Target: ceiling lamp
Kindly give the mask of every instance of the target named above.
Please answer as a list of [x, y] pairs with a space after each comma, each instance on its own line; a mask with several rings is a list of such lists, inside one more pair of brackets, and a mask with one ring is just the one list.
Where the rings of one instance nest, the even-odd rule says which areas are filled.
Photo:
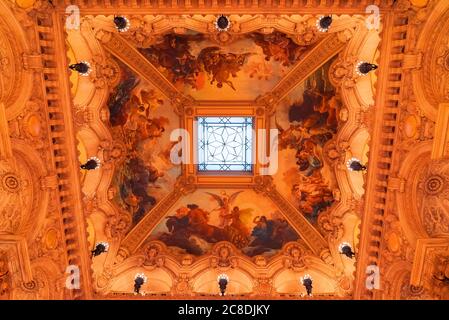
[[378, 67], [377, 65], [362, 61], [360, 61], [356, 66], [356, 72], [359, 76], [363, 76], [367, 75], [370, 71], [376, 70]]
[[96, 244], [95, 249], [91, 251], [92, 255], [92, 257], [96, 257], [96, 256], [100, 255], [100, 254], [108, 251], [109, 245], [107, 242], [100, 242]]
[[229, 281], [229, 277], [225, 274], [220, 274], [217, 279], [220, 290], [221, 297], [222, 296], [226, 295], [225, 294], [226, 289]]
[[216, 20], [214, 24], [216, 29], [220, 32], [223, 32], [228, 31], [231, 25], [230, 19], [226, 16], [224, 15], [220, 15]]
[[316, 22], [317, 29], [321, 32], [326, 32], [329, 30], [330, 26], [332, 23], [332, 17], [330, 16], [319, 16], [317, 21]]
[[343, 254], [349, 258], [353, 258], [355, 255], [355, 254], [352, 250], [352, 248], [349, 243], [345, 242], [344, 242], [339, 245], [339, 250], [341, 254]]
[[130, 22], [129, 19], [123, 16], [115, 16], [113, 20], [116, 28], [119, 32], [124, 32], [128, 31], [130, 26]]
[[367, 167], [361, 164], [361, 162], [359, 159], [352, 157], [346, 163], [348, 170], [353, 171], [366, 171], [367, 169]]
[[300, 280], [301, 284], [305, 287], [308, 296], [312, 296], [312, 285], [313, 281], [311, 276], [309, 274], [305, 274], [304, 276], [300, 278]]
[[77, 71], [80, 75], [84, 76], [88, 76], [90, 74], [91, 70], [91, 68], [90, 64], [86, 61], [81, 61], [78, 63], [69, 65], [69, 69]]
[[100, 166], [100, 159], [96, 157], [91, 157], [85, 163], [80, 166], [81, 169], [88, 170], [95, 170], [99, 168]]
[[147, 282], [147, 277], [143, 274], [145, 273], [139, 273], [135, 275], [134, 282], [134, 294], [139, 294], [140, 292], [140, 290], [143, 284]]

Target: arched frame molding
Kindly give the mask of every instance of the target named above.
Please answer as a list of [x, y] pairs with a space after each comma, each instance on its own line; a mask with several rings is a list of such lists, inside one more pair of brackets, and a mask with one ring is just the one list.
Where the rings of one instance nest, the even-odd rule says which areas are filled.
[[410, 64], [412, 71], [412, 83], [414, 92], [419, 109], [423, 115], [433, 121], [436, 121], [438, 112], [438, 104], [449, 101], [449, 88], [447, 84], [449, 68], [449, 51], [448, 36], [446, 31], [449, 27], [449, 2], [445, 1], [435, 1], [435, 5], [426, 20], [415, 47], [409, 54]]
[[418, 185], [420, 176], [424, 168], [429, 165], [430, 154], [432, 147], [431, 142], [423, 142], [413, 148], [413, 152], [409, 153], [403, 162], [398, 175], [400, 180], [404, 181], [404, 189], [396, 193], [398, 214], [405, 234], [407, 238], [414, 247], [418, 239], [428, 237], [421, 220], [421, 215], [418, 209], [416, 201], [410, 201], [410, 199], [417, 199]]
[[25, 106], [31, 95], [34, 83], [33, 68], [40, 69], [39, 56], [35, 54], [34, 49], [30, 45], [29, 34], [23, 29], [29, 26], [22, 24], [18, 21], [10, 4], [5, 0], [0, 3], [0, 37], [2, 44], [0, 51], [0, 68], [1, 72], [0, 77], [0, 102], [4, 103], [6, 107], [6, 119], [11, 120], [18, 116]]

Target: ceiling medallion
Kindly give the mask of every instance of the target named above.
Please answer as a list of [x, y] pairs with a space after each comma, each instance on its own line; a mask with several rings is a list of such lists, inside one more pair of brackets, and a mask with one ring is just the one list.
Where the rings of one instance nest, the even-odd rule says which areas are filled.
[[21, 187], [19, 180], [19, 178], [14, 174], [9, 172], [3, 175], [1, 180], [3, 189], [9, 192], [14, 193], [19, 191]]
[[227, 16], [223, 15], [221, 15], [215, 20], [214, 24], [216, 29], [220, 32], [224, 32], [228, 31], [231, 26], [231, 24], [230, 20]]

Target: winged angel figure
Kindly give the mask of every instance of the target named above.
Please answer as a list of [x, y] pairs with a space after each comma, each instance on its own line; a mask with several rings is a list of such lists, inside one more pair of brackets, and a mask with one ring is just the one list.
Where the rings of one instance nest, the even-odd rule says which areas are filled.
[[224, 191], [219, 195], [208, 192], [205, 193], [209, 194], [215, 200], [216, 200], [219, 206], [211, 211], [219, 211], [219, 219], [220, 217], [219, 228], [223, 228], [231, 224], [233, 219], [231, 212], [231, 208], [232, 204], [240, 193], [244, 191], [238, 191], [229, 195]]

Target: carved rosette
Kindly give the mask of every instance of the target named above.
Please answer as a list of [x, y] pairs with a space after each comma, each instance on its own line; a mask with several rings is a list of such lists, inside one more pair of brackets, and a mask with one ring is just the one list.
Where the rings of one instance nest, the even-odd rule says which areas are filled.
[[443, 191], [447, 186], [447, 182], [445, 178], [446, 177], [436, 174], [428, 177], [424, 183], [424, 189], [426, 194], [431, 195], [437, 195]]
[[1, 177], [1, 187], [4, 191], [12, 193], [19, 193], [22, 187], [20, 180], [20, 178], [15, 174], [11, 172], [5, 172]]
[[406, 282], [405, 282], [401, 290], [401, 299], [414, 300], [424, 300], [433, 299], [433, 297], [429, 294], [428, 290], [421, 286], [418, 286], [418, 287], [410, 285]]
[[420, 176], [418, 186], [418, 205], [420, 208], [422, 222], [427, 232], [431, 236], [436, 236], [445, 234], [449, 234], [449, 211], [447, 208], [446, 203], [449, 196], [449, 165], [446, 160], [441, 160], [430, 163]]

